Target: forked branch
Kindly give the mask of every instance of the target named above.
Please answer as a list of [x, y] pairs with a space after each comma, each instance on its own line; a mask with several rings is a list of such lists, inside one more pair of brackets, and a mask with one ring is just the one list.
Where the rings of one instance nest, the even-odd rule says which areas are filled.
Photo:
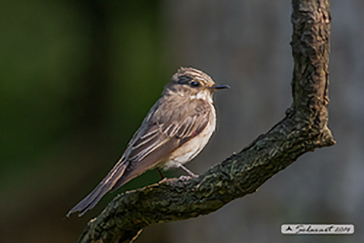
[[143, 228], [152, 224], [186, 219], [214, 212], [229, 202], [233, 200], [254, 192], [266, 181], [274, 175], [288, 166], [304, 153], [326, 146], [330, 146], [335, 143], [330, 131], [327, 126], [328, 116], [328, 93], [329, 75], [328, 71], [329, 53], [330, 20], [329, 0], [292, 0], [293, 10], [292, 16], [293, 32], [291, 45], [294, 59], [294, 67], [292, 85], [293, 104], [286, 112], [286, 116], [268, 132], [260, 136], [247, 147], [237, 154], [232, 155], [220, 164], [215, 166], [197, 178], [185, 179], [165, 179], [158, 183], [140, 189], [127, 192], [116, 197], [98, 217], [90, 221], [80, 237], [79, 242], [130, 242], [137, 237]]

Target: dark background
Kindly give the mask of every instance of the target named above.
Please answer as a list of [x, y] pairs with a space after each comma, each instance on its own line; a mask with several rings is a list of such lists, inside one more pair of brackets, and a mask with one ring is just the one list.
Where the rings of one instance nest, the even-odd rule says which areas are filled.
[[[74, 242], [89, 220], [98, 214], [116, 194], [107, 195], [97, 207], [81, 218], [65, 218], [66, 212], [91, 191], [118, 159], [131, 137], [173, 73], [181, 66], [194, 66], [210, 74], [217, 83], [229, 83], [232, 89], [222, 91], [215, 95], [219, 118], [217, 133], [202, 154], [187, 166], [196, 173], [200, 173], [247, 145], [260, 134], [265, 132], [283, 117], [291, 102], [290, 85], [293, 63], [290, 46], [292, 27], [290, 23], [291, 2], [287, 0], [229, 1], [194, 0], [132, 1], [7, 0], [0, 3], [0, 193], [0, 242]], [[149, 227], [141, 234], [139, 242], [358, 242], [363, 239], [364, 183], [363, 142], [364, 102], [364, 28], [364, 2], [360, 0], [332, 1], [331, 72], [329, 123], [338, 144], [303, 156], [294, 164], [270, 180], [256, 193], [234, 201], [215, 213], [194, 219]], [[355, 234], [351, 236], [282, 236], [279, 229], [282, 223], [347, 223], [355, 225]], [[159, 178], [157, 171], [151, 171], [124, 186], [119, 192], [157, 182]], [[170, 171], [167, 176], [180, 176], [183, 171]]]

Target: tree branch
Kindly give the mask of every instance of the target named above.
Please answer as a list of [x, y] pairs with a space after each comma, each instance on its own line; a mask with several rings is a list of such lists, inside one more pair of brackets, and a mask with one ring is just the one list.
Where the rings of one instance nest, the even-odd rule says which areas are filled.
[[329, 75], [328, 71], [329, 51], [330, 19], [329, 0], [292, 0], [293, 10], [292, 16], [293, 32], [291, 45], [294, 59], [294, 68], [292, 84], [293, 103], [286, 113], [286, 117], [265, 134], [261, 135], [247, 147], [237, 154], [234, 154], [220, 164], [215, 166], [197, 178], [165, 179], [158, 183], [140, 189], [127, 192], [116, 197], [99, 216], [89, 222], [78, 242], [129, 242], [136, 238], [143, 228], [152, 224], [185, 219], [214, 212], [229, 202], [233, 200], [254, 192], [266, 181], [274, 175], [288, 166], [303, 154], [321, 147], [333, 145], [335, 142], [327, 126], [328, 116], [328, 91]]

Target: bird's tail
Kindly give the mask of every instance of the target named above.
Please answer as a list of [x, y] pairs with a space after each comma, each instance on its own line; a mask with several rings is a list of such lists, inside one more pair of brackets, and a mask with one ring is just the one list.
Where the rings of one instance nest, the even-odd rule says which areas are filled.
[[128, 164], [129, 163], [121, 158], [112, 169], [104, 179], [98, 184], [96, 188], [81, 201], [68, 212], [67, 217], [73, 213], [78, 212], [80, 212], [78, 216], [80, 217], [89, 210], [93, 208], [104, 195], [114, 187], [114, 186], [120, 179], [123, 175]]

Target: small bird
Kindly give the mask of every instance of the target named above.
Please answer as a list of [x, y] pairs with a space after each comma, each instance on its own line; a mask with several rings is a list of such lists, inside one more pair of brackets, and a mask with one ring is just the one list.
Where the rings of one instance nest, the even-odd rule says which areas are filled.
[[193, 159], [206, 145], [214, 131], [216, 126], [216, 114], [212, 97], [215, 90], [229, 88], [229, 85], [216, 85], [211, 77], [203, 72], [191, 67], [181, 67], [172, 77], [170, 82], [165, 86], [161, 97], [153, 106], [132, 138], [122, 156], [105, 178], [100, 182], [94, 190], [74, 207], [69, 212], [67, 216], [75, 212], [80, 212], [78, 216], [82, 216], [88, 210], [93, 208], [104, 195], [109, 191], [114, 191], [132, 179], [148, 170], [156, 168], [162, 168], [166, 170], [172, 167], [182, 168], [190, 177], [196, 177], [196, 175], [182, 165]]

